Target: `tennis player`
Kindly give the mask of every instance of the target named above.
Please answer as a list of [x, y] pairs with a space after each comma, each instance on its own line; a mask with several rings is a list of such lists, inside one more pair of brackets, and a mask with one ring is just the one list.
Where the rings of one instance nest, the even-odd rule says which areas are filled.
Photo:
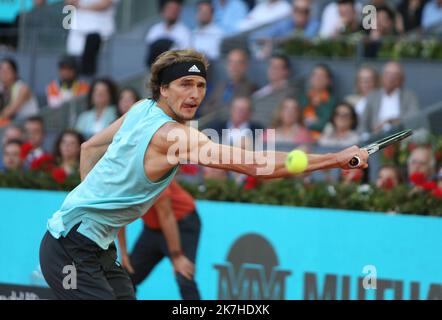
[[[191, 162], [210, 167], [224, 169], [264, 178], [277, 178], [291, 175], [285, 167], [287, 153], [271, 151], [249, 151], [231, 146], [218, 144], [199, 131], [184, 123], [193, 118], [206, 93], [206, 76], [208, 64], [204, 56], [194, 50], [167, 51], [159, 56], [151, 68], [150, 88], [152, 92], [152, 98], [139, 101], [126, 114], [82, 145], [80, 164], [81, 183], [68, 194], [61, 207], [48, 221], [47, 230], [40, 245], [40, 262], [43, 275], [58, 299], [135, 299], [133, 285], [127, 273], [118, 263], [114, 241], [120, 228], [137, 219], [151, 207], [159, 195], [172, 180], [180, 163]], [[309, 154], [307, 171], [335, 168], [350, 169], [349, 162], [355, 155], [361, 159], [357, 168], [367, 168], [368, 153], [356, 146], [337, 152], [320, 155]]]

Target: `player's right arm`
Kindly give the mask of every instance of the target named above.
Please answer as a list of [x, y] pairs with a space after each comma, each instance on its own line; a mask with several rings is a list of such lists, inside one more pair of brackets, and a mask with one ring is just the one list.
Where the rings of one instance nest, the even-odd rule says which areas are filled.
[[[287, 156], [287, 152], [267, 151], [250, 151], [235, 147], [219, 144], [212, 141], [204, 134], [193, 128], [179, 124], [175, 124], [172, 128], [168, 128], [167, 137], [163, 134], [163, 139], [166, 139], [165, 144], [169, 163], [177, 162], [184, 163], [196, 163], [205, 166], [221, 169], [234, 171], [256, 177], [265, 178], [275, 178], [293, 176], [285, 167], [285, 161]], [[353, 156], [358, 156], [361, 160], [360, 168], [367, 168], [368, 153], [356, 146], [354, 146], [337, 153], [317, 154], [308, 154], [309, 163], [305, 171], [308, 172], [327, 169], [336, 168], [350, 169], [348, 163]]]
[[123, 115], [104, 130], [96, 134], [88, 140], [81, 145], [80, 164], [80, 172], [81, 180], [83, 180], [90, 171], [101, 158], [104, 154], [111, 143], [115, 134], [119, 129], [124, 121], [125, 115]]

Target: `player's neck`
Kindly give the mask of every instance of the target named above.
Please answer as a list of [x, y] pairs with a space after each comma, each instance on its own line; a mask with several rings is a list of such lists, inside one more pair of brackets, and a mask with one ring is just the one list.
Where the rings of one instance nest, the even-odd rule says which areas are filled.
[[177, 116], [175, 112], [171, 109], [165, 100], [164, 100], [160, 97], [156, 102], [159, 108], [160, 108], [169, 116], [176, 121], [180, 123], [184, 123], [185, 121]]

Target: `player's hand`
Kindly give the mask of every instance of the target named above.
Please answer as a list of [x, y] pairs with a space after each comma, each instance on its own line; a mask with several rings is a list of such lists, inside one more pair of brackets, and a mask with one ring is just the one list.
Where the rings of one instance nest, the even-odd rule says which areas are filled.
[[179, 273], [191, 281], [194, 275], [194, 269], [195, 271], [194, 265], [189, 259], [182, 254], [172, 260], [173, 266], [175, 273]]
[[347, 170], [352, 169], [356, 169], [348, 164], [353, 157], [357, 157], [361, 160], [359, 164], [356, 168], [361, 169], [365, 169], [368, 167], [368, 163], [367, 163], [369, 155], [367, 151], [364, 149], [362, 149], [357, 146], [352, 146], [337, 153], [336, 155], [338, 164], [341, 169]]
[[131, 264], [131, 262], [129, 256], [127, 254], [123, 254], [121, 258], [121, 263], [122, 267], [128, 271], [128, 273], [132, 274], [135, 273], [135, 272]]

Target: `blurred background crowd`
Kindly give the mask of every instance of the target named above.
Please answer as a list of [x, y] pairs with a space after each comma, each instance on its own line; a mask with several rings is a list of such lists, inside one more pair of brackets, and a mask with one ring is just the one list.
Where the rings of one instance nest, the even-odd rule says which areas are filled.
[[[145, 86], [150, 66], [159, 54], [170, 49], [194, 48], [204, 53], [211, 62], [207, 94], [197, 114], [199, 129], [210, 128], [222, 135], [223, 129], [233, 129], [223, 135], [223, 143], [241, 143], [244, 148], [257, 148], [260, 140], [265, 146], [274, 136], [276, 149], [287, 151], [298, 148], [320, 153], [338, 150], [354, 144], [363, 145], [400, 129], [411, 128], [415, 133], [412, 139], [371, 158], [369, 171], [350, 171], [332, 170], [299, 177], [305, 183], [369, 184], [387, 191], [401, 185], [425, 191], [429, 197], [442, 198], [442, 0], [374, 0], [370, 1], [256, 0], [173, 1], [97, 0], [36, 1], [17, 1], [18, 5], [0, 4], [5, 10], [0, 22], [0, 131], [1, 143], [0, 178], [8, 181], [4, 186], [17, 186], [20, 174], [44, 172], [57, 188], [70, 179], [77, 182], [81, 142], [102, 130], [124, 113], [138, 100], [150, 96]], [[207, 179], [232, 181], [248, 190], [262, 183], [247, 176], [185, 164], [180, 173], [180, 180], [203, 186]]]

